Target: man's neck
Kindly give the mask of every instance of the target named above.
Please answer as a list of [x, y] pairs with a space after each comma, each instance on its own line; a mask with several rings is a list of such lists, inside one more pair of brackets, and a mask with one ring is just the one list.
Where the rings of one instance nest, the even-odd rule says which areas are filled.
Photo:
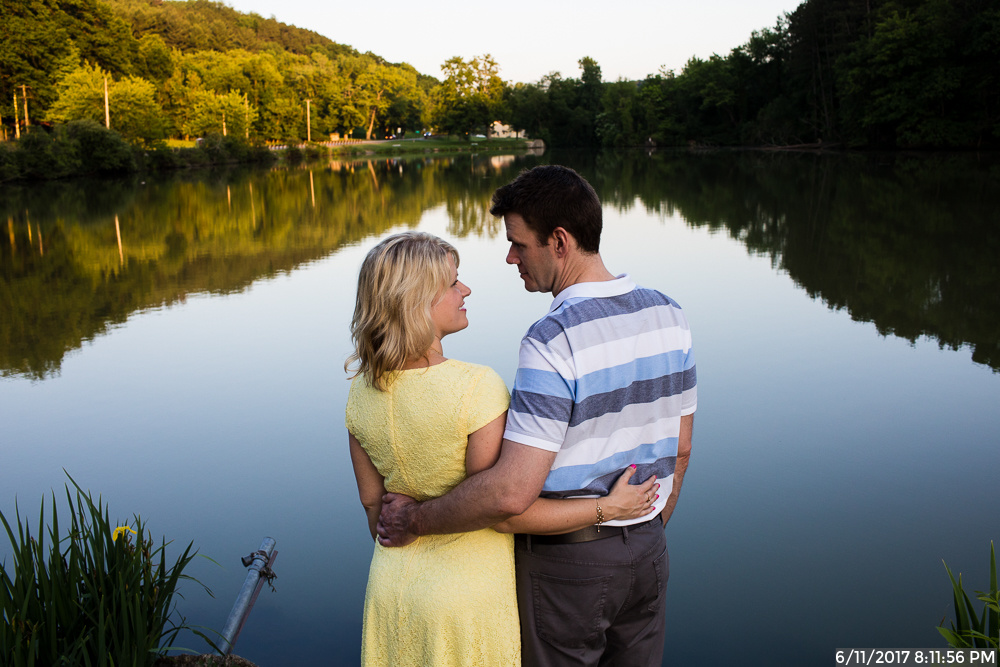
[[552, 290], [552, 296], [554, 297], [567, 288], [578, 283], [599, 282], [613, 280], [617, 277], [607, 270], [599, 253], [588, 254], [574, 253], [573, 257], [564, 264], [563, 269], [557, 277]]

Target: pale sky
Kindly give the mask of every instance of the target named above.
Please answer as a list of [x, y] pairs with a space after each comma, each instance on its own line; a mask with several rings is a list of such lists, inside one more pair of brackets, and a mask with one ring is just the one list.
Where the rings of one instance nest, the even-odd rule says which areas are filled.
[[747, 41], [754, 30], [773, 27], [780, 15], [794, 10], [802, 0], [623, 0], [616, 2], [589, 0], [511, 0], [495, 6], [456, 0], [356, 2], [326, 3], [315, 0], [222, 0], [240, 12], [250, 12], [313, 31], [363, 52], [370, 51], [392, 62], [408, 62], [420, 72], [441, 79], [441, 64], [453, 55], [469, 59], [489, 52], [498, 64], [502, 80], [514, 82], [536, 82], [549, 72], [558, 71], [565, 78], [579, 78], [578, 59], [588, 55], [601, 65], [603, 80], [640, 79], [664, 66], [679, 72], [691, 56], [706, 58], [715, 53], [723, 55]]

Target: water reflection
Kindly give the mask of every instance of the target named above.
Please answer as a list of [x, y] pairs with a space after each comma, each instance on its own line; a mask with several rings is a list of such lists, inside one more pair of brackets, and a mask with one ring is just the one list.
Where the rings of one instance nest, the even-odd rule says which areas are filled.
[[882, 335], [896, 335], [912, 342], [924, 335], [954, 349], [970, 345], [974, 361], [1000, 371], [1000, 340], [997, 336], [1000, 313], [1000, 236], [996, 234], [1000, 207], [1000, 164], [973, 156], [921, 156], [793, 155], [750, 152], [663, 156], [647, 160], [618, 161], [611, 155], [595, 163], [597, 174], [610, 174], [619, 187], [598, 191], [614, 193], [612, 201], [623, 208], [638, 200], [651, 210], [676, 211], [691, 225], [724, 230], [744, 243], [750, 252], [769, 255], [774, 266], [786, 272], [813, 297], [836, 309], [847, 309], [854, 320], [873, 322]]
[[667, 217], [678, 213], [688, 224], [725, 232], [744, 243], [750, 253], [766, 255], [815, 298], [862, 321], [873, 321], [880, 333], [914, 340], [926, 335], [951, 348], [972, 347], [972, 360], [1000, 371], [1000, 273], [994, 258], [1000, 255], [998, 166], [975, 156], [940, 157], [802, 155], [722, 152], [633, 154], [615, 153], [338, 161], [270, 171], [231, 170], [178, 174], [154, 181], [130, 179], [5, 186], [0, 192], [0, 224], [6, 221], [0, 247], [0, 373], [41, 379], [57, 373], [64, 355], [140, 310], [172, 305], [194, 292], [229, 293], [397, 226], [416, 226], [425, 210], [444, 205], [451, 235], [497, 235], [501, 226], [488, 212], [490, 193], [522, 169], [547, 160], [570, 164], [591, 180], [606, 205], [625, 210], [637, 205]]
[[466, 159], [333, 161], [322, 167], [263, 172], [242, 170], [178, 175], [159, 181], [80, 181], [41, 186], [11, 186], [0, 192], [0, 220], [7, 220], [7, 232], [0, 241], [0, 372], [42, 379], [58, 371], [63, 355], [139, 310], [172, 305], [193, 292], [226, 293], [243, 289], [256, 280], [291, 269], [397, 225], [416, 226], [425, 210], [444, 204], [462, 234], [497, 230], [497, 223], [487, 214], [485, 199], [515, 166], [516, 160]]

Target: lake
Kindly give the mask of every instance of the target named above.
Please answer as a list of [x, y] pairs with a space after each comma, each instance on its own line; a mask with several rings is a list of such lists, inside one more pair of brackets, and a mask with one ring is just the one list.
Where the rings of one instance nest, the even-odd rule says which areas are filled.
[[[192, 540], [203, 555], [189, 570], [216, 594], [186, 584], [178, 607], [190, 623], [221, 629], [246, 573], [239, 560], [271, 535], [277, 542], [275, 592], [264, 589], [234, 652], [263, 666], [358, 663], [362, 604], [371, 546], [350, 463], [344, 421], [349, 333], [357, 270], [366, 251], [385, 235], [411, 227], [443, 236], [459, 249], [470, 327], [444, 341], [445, 355], [492, 366], [511, 384], [521, 335], [548, 308], [549, 295], [525, 293], [515, 268], [506, 265], [503, 225], [487, 213], [490, 193], [526, 167], [552, 162], [573, 166], [592, 182], [604, 205], [603, 255], [608, 268], [663, 291], [683, 305], [692, 326], [700, 383], [691, 464], [667, 535], [671, 558], [665, 664], [674, 665], [834, 665], [836, 647], [944, 647], [935, 626], [951, 615], [952, 591], [942, 560], [974, 591], [987, 588], [990, 541], [1000, 537], [997, 482], [1000, 455], [1000, 160], [990, 155], [859, 155], [747, 152], [551, 153], [333, 160], [293, 168], [216, 170], [112, 180], [0, 185], [0, 509], [37, 522], [40, 499], [68, 483], [64, 470], [109, 505], [112, 519], [142, 515], [156, 540], [165, 535], [178, 550]], [[205, 643], [189, 635], [181, 644], [202, 652]]]

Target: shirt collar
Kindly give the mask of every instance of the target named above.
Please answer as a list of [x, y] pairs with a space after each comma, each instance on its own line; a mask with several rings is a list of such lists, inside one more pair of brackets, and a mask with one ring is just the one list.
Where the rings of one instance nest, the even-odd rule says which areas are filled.
[[622, 295], [627, 293], [637, 287], [627, 273], [618, 276], [613, 280], [594, 282], [582, 282], [571, 285], [562, 291], [553, 299], [548, 312], [552, 312], [569, 299], [586, 298], [604, 298]]

